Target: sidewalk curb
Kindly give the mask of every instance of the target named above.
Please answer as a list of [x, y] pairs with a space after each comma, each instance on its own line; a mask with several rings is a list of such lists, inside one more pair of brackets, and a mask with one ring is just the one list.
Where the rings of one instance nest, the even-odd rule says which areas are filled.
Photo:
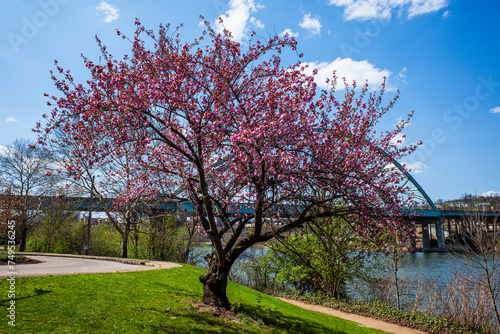
[[166, 267], [170, 268], [175, 267], [182, 267], [182, 265], [171, 262], [155, 261], [138, 259], [134, 259], [113, 257], [104, 257], [89, 255], [64, 254], [50, 253], [21, 252], [20, 252], [17, 252], [16, 255], [33, 256], [47, 256], [54, 257], [77, 258], [90, 259], [110, 261], [120, 262], [129, 264], [150, 266], [157, 267]]

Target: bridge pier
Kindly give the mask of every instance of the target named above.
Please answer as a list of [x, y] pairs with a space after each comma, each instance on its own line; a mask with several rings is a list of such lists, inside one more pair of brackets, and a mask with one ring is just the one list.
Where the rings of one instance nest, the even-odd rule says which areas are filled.
[[430, 237], [429, 228], [429, 224], [427, 223], [422, 222], [421, 224], [422, 228], [422, 233], [423, 249], [424, 251], [429, 249], [430, 247]]
[[[422, 245], [419, 250], [426, 252], [441, 252], [446, 251], [445, 236], [444, 229], [445, 217], [440, 217], [432, 219], [417, 219], [415, 223], [421, 225]], [[414, 239], [412, 242], [412, 249], [416, 249], [416, 244]], [[432, 231], [433, 227], [435, 230], [435, 238], [434, 240]], [[432, 239], [435, 242], [431, 242]]]
[[409, 251], [412, 253], [416, 252], [417, 244], [416, 236], [415, 236], [410, 239], [410, 246]]
[[438, 242], [438, 247], [440, 250], [444, 250], [446, 249], [444, 233], [444, 226], [445, 218], [442, 216], [436, 220], [436, 225], [435, 223], [436, 229], [436, 235]]

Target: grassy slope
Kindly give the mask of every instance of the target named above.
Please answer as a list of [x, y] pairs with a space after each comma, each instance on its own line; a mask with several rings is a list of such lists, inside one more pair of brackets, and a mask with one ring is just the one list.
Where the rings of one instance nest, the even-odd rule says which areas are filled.
[[237, 311], [247, 313], [240, 322], [214, 317], [207, 313], [201, 313], [191, 305], [189, 301], [200, 301], [202, 294], [202, 286], [197, 279], [204, 270], [191, 266], [185, 266], [180, 268], [129, 273], [18, 278], [16, 282], [16, 330], [7, 325], [6, 309], [8, 305], [7, 293], [8, 285], [5, 279], [0, 280], [0, 333], [18, 332], [29, 333], [77, 333], [81, 332], [124, 333], [144, 332], [149, 333], [301, 333], [382, 333], [375, 330], [361, 327], [354, 323], [301, 309], [269, 296], [230, 282], [228, 289], [229, 298]]

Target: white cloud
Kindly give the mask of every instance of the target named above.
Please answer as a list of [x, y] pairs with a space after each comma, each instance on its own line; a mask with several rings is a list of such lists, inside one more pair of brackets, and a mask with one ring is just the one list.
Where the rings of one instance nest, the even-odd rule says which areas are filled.
[[490, 113], [500, 113], [500, 106], [497, 106], [497, 107], [490, 109]]
[[9, 148], [8, 148], [4, 146], [0, 145], [0, 155], [4, 155], [8, 153], [9, 152]]
[[259, 20], [254, 17], [252, 17], [251, 16], [250, 21], [256, 28], [263, 29], [265, 28], [265, 25]]
[[[394, 128], [399, 125], [406, 120], [405, 119], [403, 116], [399, 116], [401, 117], [398, 117], [392, 125]], [[407, 127], [411, 124], [409, 123], [408, 123], [404, 126]]]
[[283, 37], [288, 34], [290, 37], [294, 37], [295, 38], [299, 36], [299, 35], [298, 31], [297, 33], [293, 32], [290, 28], [286, 28], [284, 31], [279, 34], [279, 36]]
[[102, 1], [94, 8], [98, 11], [101, 12], [105, 15], [104, 22], [106, 23], [110, 23], [118, 19], [119, 17], [119, 10], [116, 6], [112, 5], [109, 4], [104, 1]]
[[249, 16], [251, 13], [265, 7], [255, 3], [254, 0], [230, 0], [229, 5], [231, 8], [219, 17], [223, 20], [222, 26], [218, 20], [216, 20], [215, 25], [218, 32], [222, 33], [224, 28], [230, 31], [234, 40], [241, 41], [245, 37], [248, 31], [247, 24], [249, 20], [256, 28], [263, 28], [264, 26], [261, 21]]
[[10, 117], [5, 120], [6, 123], [14, 122], [18, 122], [18, 120], [14, 118]]
[[322, 26], [318, 18], [317, 17], [313, 18], [312, 18], [310, 13], [306, 13], [303, 17], [301, 23], [300, 21], [299, 26], [305, 29], [310, 31], [313, 34], [320, 34], [320, 31]]
[[449, 10], [445, 11], [442, 15], [442, 18], [443, 20], [449, 17], [450, 15], [451, 17], [451, 12]]
[[419, 174], [423, 172], [424, 170], [428, 170], [430, 168], [422, 162], [415, 162], [413, 163], [405, 163], [404, 165], [406, 170], [410, 171], [411, 174]]
[[404, 80], [407, 76], [407, 68], [405, 67], [398, 73], [398, 77], [402, 80]]
[[448, 5], [447, 0], [412, 0], [411, 5], [408, 11], [408, 18], [410, 19], [417, 15], [421, 15], [430, 13], [435, 12]]
[[400, 147], [403, 146], [406, 139], [406, 135], [402, 133], [399, 133], [391, 139], [390, 144], [394, 146]]
[[[400, 88], [408, 83], [406, 79], [407, 77], [407, 68], [405, 67], [403, 67], [399, 73], [392, 78], [391, 82], [391, 86], [398, 87]], [[392, 88], [393, 87], [389, 88], [392, 89]]]
[[500, 196], [500, 192], [498, 191], [497, 191], [492, 190], [488, 191], [484, 193], [480, 194], [480, 196], [488, 197], [499, 196]]
[[[372, 64], [365, 60], [363, 61], [355, 61], [349, 58], [338, 58], [332, 62], [324, 62], [318, 63], [316, 62], [304, 63], [310, 66], [307, 70], [310, 74], [315, 67], [318, 71], [315, 80], [319, 87], [323, 88], [327, 88], [325, 81], [327, 79], [332, 79], [334, 70], [338, 79], [337, 86], [338, 89], [343, 89], [342, 78], [346, 78], [347, 83], [351, 84], [354, 79], [359, 87], [360, 86], [364, 85], [367, 80], [371, 89], [375, 90], [379, 88], [383, 81], [383, 77], [389, 78], [391, 72], [386, 69], [381, 70], [377, 68]], [[389, 88], [386, 90], [393, 90]]]
[[341, 7], [345, 7], [344, 12], [344, 18], [347, 20], [355, 20], [390, 19], [394, 10], [399, 15], [406, 9], [408, 14], [408, 20], [416, 16], [434, 12], [439, 10], [448, 6], [448, 0], [329, 0], [329, 4]]

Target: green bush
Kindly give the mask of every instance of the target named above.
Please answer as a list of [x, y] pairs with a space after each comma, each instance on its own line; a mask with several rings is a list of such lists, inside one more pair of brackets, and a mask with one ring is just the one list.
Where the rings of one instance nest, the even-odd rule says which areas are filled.
[[31, 231], [27, 240], [27, 250], [35, 252], [74, 254], [81, 254], [83, 251], [83, 247], [86, 242], [86, 223], [75, 221], [66, 221], [62, 222], [52, 219], [49, 217], [37, 225]]
[[98, 225], [91, 228], [89, 254], [97, 256], [120, 257], [121, 253], [121, 236], [111, 224], [107, 223], [102, 223]]
[[358, 237], [350, 228], [348, 224], [340, 220], [327, 222], [322, 219], [309, 224], [297, 233], [290, 234], [285, 238], [271, 241], [267, 244], [269, 248], [261, 258], [247, 265], [250, 274], [246, 274], [254, 287], [260, 290], [274, 289], [279, 285], [282, 290], [290, 292], [295, 290], [301, 293], [322, 293], [338, 299], [347, 299], [346, 283], [355, 279], [370, 279], [370, 270], [365, 270], [368, 264], [366, 251], [370, 246], [368, 242]]

